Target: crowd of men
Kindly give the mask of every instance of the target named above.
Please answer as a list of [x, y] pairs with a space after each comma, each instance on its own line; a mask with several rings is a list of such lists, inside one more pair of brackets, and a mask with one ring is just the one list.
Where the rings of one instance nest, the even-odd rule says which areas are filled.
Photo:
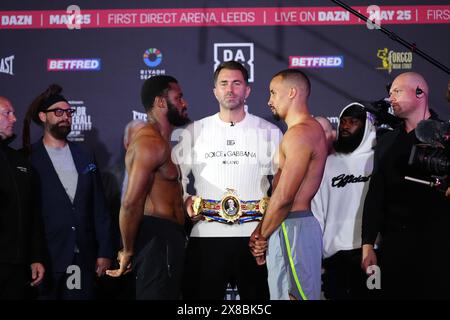
[[[312, 90], [308, 75], [296, 69], [281, 70], [270, 80], [268, 105], [276, 120], [283, 120], [288, 127], [284, 135], [276, 125], [246, 111], [245, 102], [251, 92], [247, 71], [239, 62], [227, 61], [218, 66], [213, 75], [214, 91], [220, 111], [192, 123], [188, 116], [188, 105], [177, 79], [168, 75], [154, 76], [144, 82], [140, 96], [149, 120], [132, 122], [125, 128], [124, 145], [126, 152], [119, 214], [113, 214], [106, 198], [101, 174], [93, 152], [82, 145], [68, 141], [74, 112], [58, 84], [51, 85], [34, 99], [28, 108], [24, 120], [22, 150], [13, 150], [8, 144], [14, 139], [15, 111], [10, 99], [0, 96], [0, 250], [0, 299], [78, 300], [101, 298], [99, 287], [109, 281], [113, 289], [131, 293], [108, 297], [145, 300], [219, 300], [224, 298], [229, 285], [236, 286], [241, 300], [319, 300], [324, 293], [325, 299], [450, 299], [450, 276], [446, 270], [450, 245], [445, 232], [450, 220], [450, 189], [437, 190], [404, 178], [430, 179], [430, 173], [422, 167], [410, 166], [409, 160], [412, 147], [419, 143], [415, 130], [420, 121], [430, 119], [441, 121], [429, 105], [429, 87], [422, 75], [411, 71], [395, 77], [389, 92], [389, 101], [400, 124], [379, 134], [374, 117], [361, 103], [353, 102], [342, 109], [336, 131], [325, 117], [312, 117], [315, 109], [307, 104]], [[34, 142], [29, 141], [31, 121], [42, 127], [42, 137]], [[174, 128], [183, 127], [178, 144], [171, 143]], [[126, 285], [113, 282], [125, 278]]]

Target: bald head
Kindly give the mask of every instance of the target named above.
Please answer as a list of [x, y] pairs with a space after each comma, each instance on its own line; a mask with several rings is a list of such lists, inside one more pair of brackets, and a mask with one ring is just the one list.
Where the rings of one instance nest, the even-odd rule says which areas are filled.
[[311, 89], [311, 84], [309, 78], [301, 71], [297, 69], [286, 69], [279, 72], [273, 76], [273, 78], [280, 77], [286, 84], [297, 88], [299, 92], [300, 97], [301, 95], [305, 100], [309, 97]]
[[9, 99], [5, 97], [1, 96], [0, 97], [0, 106], [6, 105], [7, 104], [11, 105], [11, 103]]
[[330, 152], [331, 148], [332, 150], [333, 144], [336, 139], [337, 134], [331, 123], [327, 118], [321, 116], [317, 116], [316, 115], [315, 120], [319, 122], [323, 129], [325, 134], [327, 143]]
[[331, 123], [327, 118], [320, 116], [316, 116], [315, 119], [316, 120], [319, 122], [325, 132], [328, 133], [333, 131], [333, 128]]
[[396, 116], [404, 120], [405, 124], [405, 128], [408, 132], [412, 130], [416, 127], [418, 122], [429, 117], [430, 115], [428, 103], [429, 87], [423, 76], [414, 72], [407, 72], [399, 75], [395, 78], [390, 88], [389, 97], [390, 102]]
[[15, 123], [17, 119], [16, 120], [14, 109], [10, 101], [10, 100], [5, 97], [0, 96], [0, 137], [2, 140], [10, 137], [13, 136], [13, 131], [14, 123]]
[[397, 76], [394, 80], [393, 85], [397, 80], [397, 82], [401, 82], [402, 84], [411, 88], [415, 90], [419, 87], [427, 96], [429, 93], [429, 88], [427, 83], [423, 76], [418, 73], [414, 72], [406, 72]]

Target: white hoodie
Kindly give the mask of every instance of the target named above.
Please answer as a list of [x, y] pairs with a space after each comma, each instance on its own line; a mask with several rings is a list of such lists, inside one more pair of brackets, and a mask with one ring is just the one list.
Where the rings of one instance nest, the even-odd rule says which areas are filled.
[[[351, 250], [361, 247], [361, 230], [364, 201], [368, 189], [373, 166], [374, 147], [376, 140], [376, 130], [373, 124], [373, 118], [370, 113], [366, 113], [365, 131], [361, 143], [353, 152], [348, 154], [336, 153], [329, 155], [327, 159], [321, 185], [312, 202], [312, 211], [322, 227], [323, 233], [323, 253], [325, 259], [342, 250]], [[341, 118], [344, 111], [350, 106], [358, 103], [351, 103], [342, 110], [339, 118]]]

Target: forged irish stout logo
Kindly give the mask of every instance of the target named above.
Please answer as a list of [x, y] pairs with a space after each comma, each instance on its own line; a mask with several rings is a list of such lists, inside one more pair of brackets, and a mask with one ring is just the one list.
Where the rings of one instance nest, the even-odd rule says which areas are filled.
[[233, 61], [239, 62], [249, 71], [249, 82], [254, 82], [254, 43], [214, 43], [214, 71], [222, 62]]
[[389, 74], [394, 70], [399, 70], [412, 69], [412, 65], [413, 57], [412, 52], [399, 52], [390, 50], [388, 48], [378, 49], [377, 56], [381, 61], [382, 66], [376, 69], [383, 70], [387, 70]]

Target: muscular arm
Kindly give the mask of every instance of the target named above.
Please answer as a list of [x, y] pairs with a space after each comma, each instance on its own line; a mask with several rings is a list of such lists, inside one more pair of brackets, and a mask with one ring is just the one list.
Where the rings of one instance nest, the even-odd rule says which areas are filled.
[[274, 175], [272, 183], [272, 190], [274, 191], [276, 188], [281, 175], [281, 170], [278, 170], [276, 174]]
[[120, 211], [119, 222], [123, 244], [123, 254], [128, 256], [133, 256], [133, 249], [135, 240], [139, 226], [139, 224], [144, 212], [145, 202], [148, 194], [150, 193], [156, 171], [164, 162], [167, 155], [167, 148], [164, 141], [158, 138], [148, 135], [140, 135], [134, 142], [132, 147], [127, 152], [127, 159], [129, 156], [129, 162], [127, 165], [127, 171], [129, 175], [129, 180], [127, 190]]
[[296, 127], [287, 132], [283, 139], [281, 147], [281, 151], [285, 159], [279, 178], [276, 182], [276, 187], [271, 198], [269, 206], [261, 224], [261, 235], [267, 239], [286, 218], [294, 202], [296, 194], [300, 187], [305, 176], [312, 154], [312, 137], [306, 132], [308, 128], [300, 127]]

